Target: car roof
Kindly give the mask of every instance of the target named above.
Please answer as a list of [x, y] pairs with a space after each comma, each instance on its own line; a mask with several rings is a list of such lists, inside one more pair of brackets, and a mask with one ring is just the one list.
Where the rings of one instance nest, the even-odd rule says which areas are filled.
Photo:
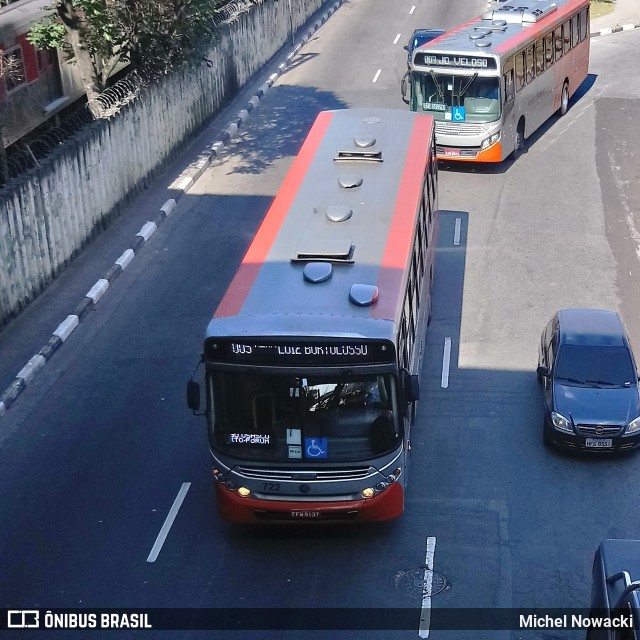
[[617, 313], [608, 310], [586, 309], [566, 309], [558, 311], [558, 317], [560, 329], [560, 344], [567, 344], [593, 346], [626, 346], [624, 327], [621, 320]]
[[423, 28], [419, 29], [415, 29], [411, 37], [412, 39], [418, 36], [432, 36], [436, 37], [436, 36], [444, 34], [444, 30], [440, 29], [426, 29]]

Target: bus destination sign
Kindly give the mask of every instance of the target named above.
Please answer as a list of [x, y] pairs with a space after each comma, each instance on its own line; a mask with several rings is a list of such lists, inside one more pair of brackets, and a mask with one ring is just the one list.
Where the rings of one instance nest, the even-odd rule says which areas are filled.
[[287, 342], [267, 343], [239, 340], [222, 341], [211, 338], [206, 341], [205, 352], [208, 360], [217, 361], [267, 365], [288, 365], [295, 366], [300, 364], [317, 365], [372, 364], [393, 362], [394, 356], [391, 345], [382, 341], [362, 342], [343, 341], [339, 342]]
[[497, 69], [497, 63], [495, 58], [489, 57], [463, 56], [447, 54], [420, 52], [416, 52], [414, 59], [414, 65], [434, 67], [461, 68], [479, 70]]

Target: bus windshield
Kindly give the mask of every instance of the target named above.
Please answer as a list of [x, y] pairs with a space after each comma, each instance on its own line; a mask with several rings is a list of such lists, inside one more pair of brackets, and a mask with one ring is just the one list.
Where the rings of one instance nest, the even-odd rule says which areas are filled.
[[463, 75], [430, 72], [426, 73], [414, 71], [412, 75], [412, 110], [428, 113], [438, 120], [480, 123], [489, 123], [497, 120], [501, 117], [499, 81], [497, 77], [482, 77], [477, 74]]
[[395, 400], [396, 386], [395, 378], [391, 374], [339, 376], [339, 374], [302, 377], [278, 374], [264, 374], [255, 370], [249, 373], [214, 372], [212, 376], [213, 396], [213, 444], [216, 449], [231, 456], [245, 460], [265, 462], [328, 462], [365, 460], [394, 450], [401, 441]]

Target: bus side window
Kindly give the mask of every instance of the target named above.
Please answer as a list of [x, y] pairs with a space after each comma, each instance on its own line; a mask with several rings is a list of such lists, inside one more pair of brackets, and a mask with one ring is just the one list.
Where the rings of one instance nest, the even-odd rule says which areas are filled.
[[560, 25], [554, 29], [555, 51], [555, 61], [559, 60], [563, 55], [563, 44], [562, 29], [562, 25]]
[[576, 46], [580, 40], [580, 30], [579, 15], [577, 14], [571, 18], [571, 43], [572, 47]]
[[526, 52], [526, 83], [531, 82], [535, 76], [534, 46], [533, 44], [527, 47]]
[[524, 60], [525, 52], [521, 51], [516, 54], [515, 58], [516, 80], [516, 87], [518, 91], [522, 89], [525, 85], [525, 65]]
[[553, 34], [552, 32], [548, 32], [545, 37], [545, 56], [546, 68], [549, 68], [553, 64], [554, 60]]
[[540, 75], [544, 71], [545, 67], [545, 58], [544, 39], [540, 38], [542, 39], [537, 40], [535, 44], [536, 70], [536, 75]]
[[589, 33], [589, 8], [586, 8], [581, 11], [580, 16], [580, 20], [582, 27], [580, 33], [580, 40], [582, 41], [588, 37]]
[[566, 54], [570, 51], [571, 47], [571, 24], [569, 20], [563, 23], [563, 31], [564, 53]]
[[509, 71], [504, 74], [504, 87], [505, 103], [513, 101], [514, 97], [514, 87], [513, 78], [514, 74], [513, 69], [509, 69]]

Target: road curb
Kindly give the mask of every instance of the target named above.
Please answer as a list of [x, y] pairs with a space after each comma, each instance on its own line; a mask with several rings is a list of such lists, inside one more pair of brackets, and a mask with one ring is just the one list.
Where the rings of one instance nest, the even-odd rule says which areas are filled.
[[609, 35], [613, 33], [617, 33], [625, 31], [630, 31], [635, 29], [640, 28], [640, 24], [627, 24], [623, 25], [610, 28], [604, 28], [596, 32], [592, 32], [589, 37], [596, 37], [605, 35]]
[[290, 66], [302, 47], [311, 37], [346, 0], [335, 0], [302, 36], [287, 57], [259, 88], [248, 102], [229, 123], [219, 139], [208, 145], [197, 155], [197, 159], [186, 168], [172, 183], [168, 188], [168, 198], [160, 209], [156, 218], [145, 223], [135, 237], [130, 247], [123, 252], [102, 278], [99, 278], [72, 313], [54, 331], [45, 346], [24, 365], [14, 380], [0, 396], [0, 419], [4, 416], [17, 398], [39, 373], [52, 356], [93, 309], [114, 281], [131, 262], [137, 253], [153, 235], [159, 226], [174, 210], [178, 201], [189, 191], [198, 179], [218, 157], [223, 149], [227, 146], [274, 83]]

